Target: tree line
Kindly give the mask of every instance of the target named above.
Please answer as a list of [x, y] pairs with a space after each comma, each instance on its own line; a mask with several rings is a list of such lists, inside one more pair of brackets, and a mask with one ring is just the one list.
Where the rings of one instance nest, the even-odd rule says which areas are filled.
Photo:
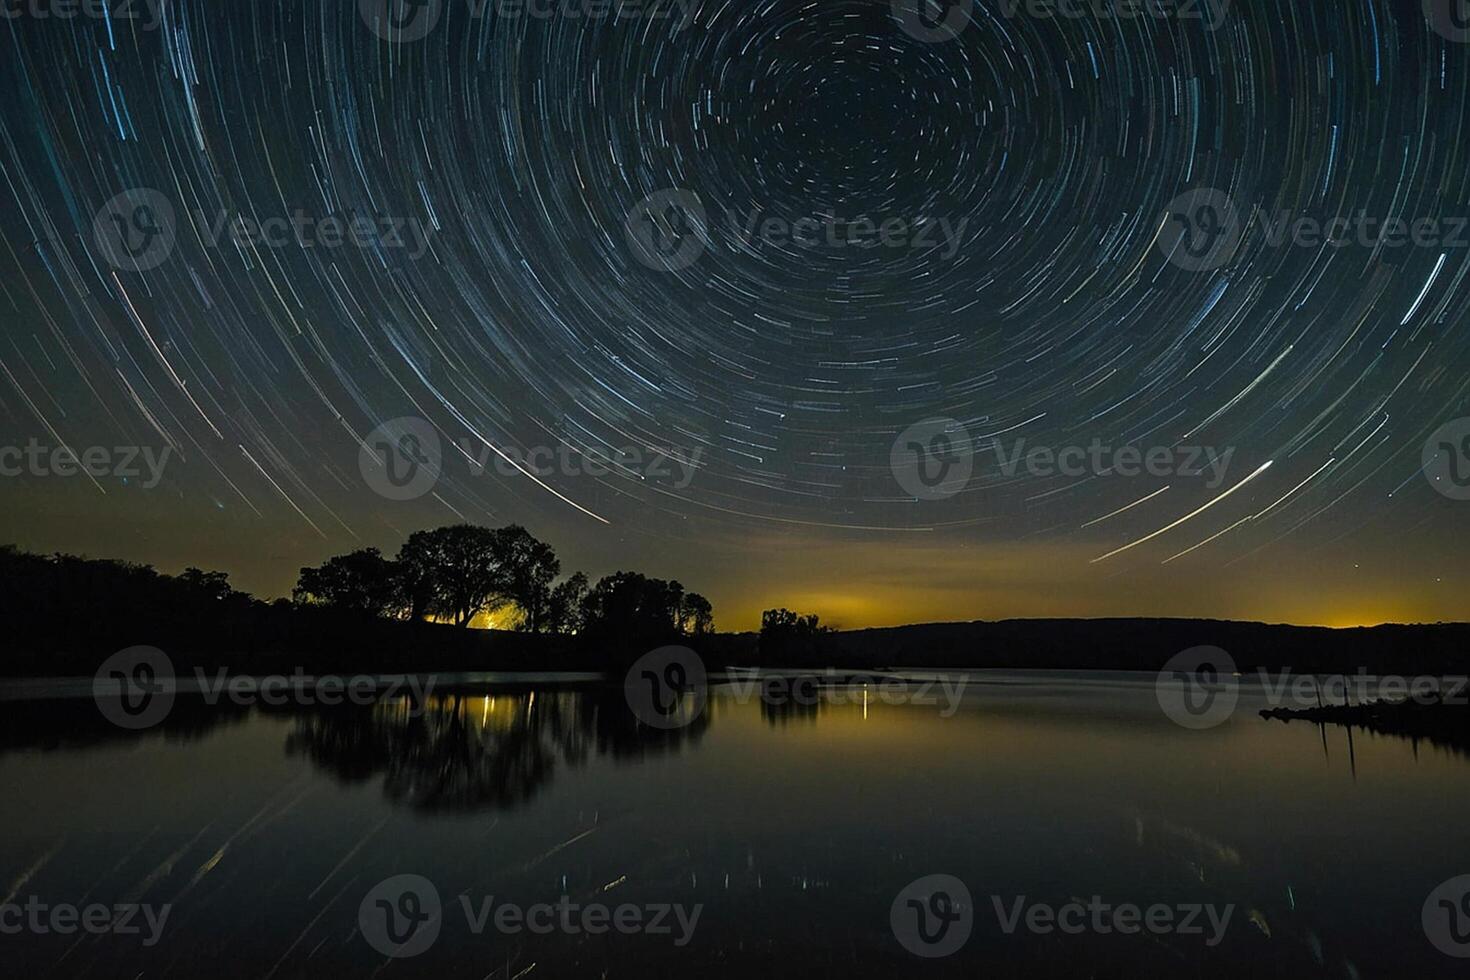
[[371, 547], [332, 557], [319, 566], [302, 567], [292, 597], [294, 602], [356, 612], [371, 617], [413, 620], [433, 619], [465, 627], [480, 613], [502, 614], [513, 629], [534, 633], [554, 633], [625, 638], [712, 634], [714, 627], [711, 603], [700, 594], [684, 590], [682, 584], [618, 570], [590, 585], [586, 575], [578, 571], [558, 581], [562, 566], [553, 549], [517, 524], [498, 528], [461, 524], [413, 532], [392, 559]]

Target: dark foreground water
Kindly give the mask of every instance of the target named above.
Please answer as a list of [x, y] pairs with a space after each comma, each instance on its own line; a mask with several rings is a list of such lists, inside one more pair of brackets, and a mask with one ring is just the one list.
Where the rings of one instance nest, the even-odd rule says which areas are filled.
[[[0, 974], [18, 977], [819, 977], [1454, 976], [1470, 965], [1435, 948], [1422, 917], [1439, 884], [1470, 871], [1470, 766], [1461, 754], [1404, 740], [1258, 719], [1253, 692], [1222, 726], [1194, 732], [1169, 721], [1145, 675], [1028, 676], [984, 673], [952, 705], [937, 687], [929, 705], [838, 687], [815, 706], [726, 686], [688, 727], [665, 731], [638, 724], [618, 687], [440, 691], [417, 713], [408, 701], [334, 710], [214, 708], [182, 697], [162, 726], [134, 733], [107, 724], [89, 698], [0, 702]], [[1470, 927], [1470, 908], [1434, 902], [1442, 945]], [[68, 906], [95, 926], [66, 932]], [[119, 930], [117, 905], [141, 907]]]

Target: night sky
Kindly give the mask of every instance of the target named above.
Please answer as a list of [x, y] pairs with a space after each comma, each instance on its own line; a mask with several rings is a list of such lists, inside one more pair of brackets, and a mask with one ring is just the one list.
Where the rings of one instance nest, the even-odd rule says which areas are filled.
[[[1022, 615], [1193, 615], [1334, 624], [1466, 618], [1469, 449], [1470, 383], [1470, 32], [1431, 0], [1245, 0], [1061, 12], [987, 0], [936, 21], [887, 2], [756, 0], [614, 5], [605, 0], [504, 2], [364, 0], [134, 0], [133, 17], [55, 16], [59, 0], [7, 0], [0, 31], [0, 445], [107, 449], [115, 466], [96, 475], [24, 471], [0, 478], [0, 539], [31, 548], [229, 570], [236, 585], [267, 597], [288, 593], [298, 566], [369, 544], [393, 553], [409, 531], [451, 522], [521, 523], [594, 578], [622, 567], [678, 580], [712, 598], [719, 628], [750, 628], [766, 606], [791, 605], [845, 626]], [[390, 443], [419, 450], [430, 479], [404, 488], [367, 464], [388, 422]], [[1018, 448], [1104, 447], [1080, 472], [1008, 466]], [[939, 434], [950, 481], [934, 488], [905, 471], [906, 447]], [[116, 473], [127, 446], [169, 454], [158, 478]], [[1122, 473], [1118, 446], [1169, 456], [1158, 472]], [[1332, 242], [1287, 221], [1339, 223]]]

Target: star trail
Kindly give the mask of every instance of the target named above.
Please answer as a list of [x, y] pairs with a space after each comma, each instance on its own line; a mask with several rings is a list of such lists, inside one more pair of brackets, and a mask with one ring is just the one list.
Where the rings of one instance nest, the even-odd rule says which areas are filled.
[[[4, 0], [0, 40], [0, 443], [107, 450], [113, 466], [0, 479], [0, 538], [34, 548], [225, 568], [259, 594], [286, 593], [299, 565], [448, 521], [524, 524], [590, 573], [626, 566], [699, 584], [727, 628], [751, 626], [761, 606], [803, 602], [846, 625], [1028, 614], [1216, 614], [1331, 623], [1463, 617], [1470, 454], [1470, 297], [1470, 30], [1453, 2], [1144, 0], [933, 2], [669, 0], [175, 0], [80, 3]], [[432, 483], [409, 499], [388, 498], [360, 465], [377, 432], [405, 425], [436, 448]], [[906, 478], [900, 458], [917, 430], [965, 466], [939, 493]], [[154, 486], [115, 465], [127, 446], [169, 456]]]

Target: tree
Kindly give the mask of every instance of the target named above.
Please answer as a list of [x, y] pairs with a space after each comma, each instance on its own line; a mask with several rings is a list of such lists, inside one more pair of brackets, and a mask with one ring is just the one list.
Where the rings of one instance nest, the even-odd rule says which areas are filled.
[[582, 627], [582, 606], [588, 590], [588, 581], [586, 575], [579, 571], [555, 586], [550, 593], [546, 622], [546, 631], [565, 634], [578, 633]]
[[408, 604], [397, 563], [383, 557], [377, 548], [366, 548], [331, 558], [320, 566], [301, 568], [297, 585], [293, 590], [293, 599], [299, 603], [317, 604], [377, 616], [400, 613]]
[[467, 524], [460, 524], [414, 532], [400, 549], [398, 560], [404, 567], [413, 592], [412, 603], [415, 611], [449, 618], [457, 626], [464, 627], [483, 609], [508, 598], [505, 578], [500, 560], [500, 538], [495, 530]]
[[684, 594], [680, 608], [679, 625], [681, 632], [692, 635], [705, 635], [713, 632], [712, 606], [708, 600], [698, 593], [691, 592]]
[[680, 582], [649, 578], [637, 573], [620, 571], [598, 581], [587, 593], [581, 604], [583, 630], [599, 637], [631, 642], [654, 642], [689, 634], [706, 634], [713, 630], [712, 608], [708, 600], [696, 593], [686, 592]]
[[631, 572], [620, 571], [599, 580], [588, 592], [582, 604], [585, 631], [594, 635], [629, 645], [660, 640], [675, 632], [673, 611], [669, 607], [669, 583]]
[[513, 525], [495, 530], [496, 562], [500, 577], [501, 597], [516, 605], [521, 612], [520, 628], [533, 632], [544, 632], [550, 610], [552, 583], [560, 571], [560, 563], [551, 547], [531, 535], [522, 526]]
[[435, 604], [437, 581], [437, 570], [430, 564], [417, 558], [410, 560], [405, 557], [406, 544], [401, 549], [395, 562], [397, 577], [403, 601], [408, 611], [409, 620], [422, 621], [432, 614]]
[[176, 581], [186, 588], [195, 592], [204, 598], [217, 601], [227, 599], [235, 592], [228, 582], [228, 573], [221, 571], [206, 571], [190, 566], [176, 577]]
[[813, 658], [818, 655], [818, 636], [832, 632], [831, 628], [820, 625], [817, 614], [801, 615], [784, 608], [763, 611], [759, 644], [763, 658], [769, 662], [774, 659], [794, 663], [800, 660]]
[[784, 608], [763, 611], [761, 633], [763, 638], [768, 634], [788, 634], [802, 636], [812, 636], [831, 631], [830, 627], [821, 626], [817, 614], [803, 616]]
[[650, 580], [662, 586], [662, 595], [656, 600], [662, 612], [666, 613], [670, 627], [679, 632], [684, 632], [682, 625], [682, 614], [685, 592], [684, 587], [676, 580], [664, 583], [659, 580]]

